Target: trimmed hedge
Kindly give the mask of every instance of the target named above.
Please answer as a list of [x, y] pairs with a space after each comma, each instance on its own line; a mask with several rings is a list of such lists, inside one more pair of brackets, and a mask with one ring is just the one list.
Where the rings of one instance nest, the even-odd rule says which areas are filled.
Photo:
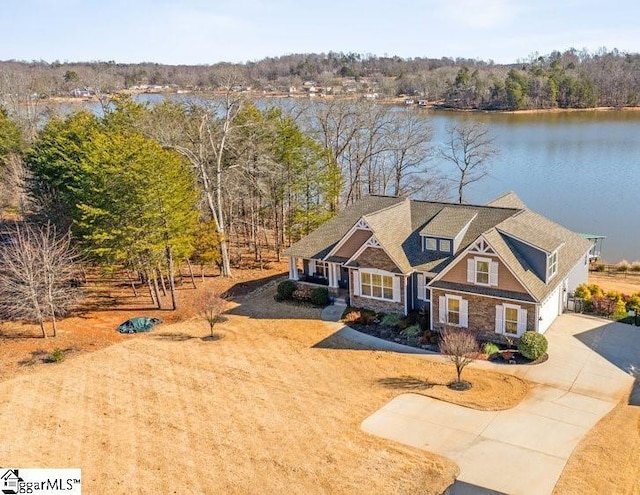
[[310, 299], [311, 303], [317, 306], [326, 306], [329, 302], [329, 298], [328, 289], [324, 288], [315, 288], [310, 294]]
[[297, 287], [296, 281], [290, 280], [285, 280], [278, 285], [277, 289], [277, 293], [279, 297], [283, 300], [287, 300], [292, 299], [294, 293]]
[[548, 347], [548, 343], [546, 337], [542, 334], [532, 331], [526, 331], [520, 339], [518, 343], [518, 349], [522, 356], [531, 360], [536, 360], [545, 354]]

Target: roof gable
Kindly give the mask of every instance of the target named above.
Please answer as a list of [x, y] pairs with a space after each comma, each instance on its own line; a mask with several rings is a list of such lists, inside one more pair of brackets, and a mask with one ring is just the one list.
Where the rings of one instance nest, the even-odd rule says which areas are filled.
[[510, 191], [487, 203], [487, 206], [492, 207], [502, 207], [520, 209], [525, 209], [527, 208], [523, 201], [512, 191]]
[[465, 227], [468, 226], [471, 221], [477, 217], [478, 213], [476, 210], [446, 206], [439, 211], [423, 228], [420, 232], [421, 235], [432, 237], [440, 237], [453, 239], [462, 232]]

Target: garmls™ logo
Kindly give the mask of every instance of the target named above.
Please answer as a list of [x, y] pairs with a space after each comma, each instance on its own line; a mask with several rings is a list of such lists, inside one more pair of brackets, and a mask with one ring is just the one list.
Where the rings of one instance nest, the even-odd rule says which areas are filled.
[[0, 485], [2, 489], [2, 494], [13, 495], [18, 494], [19, 487], [19, 483], [25, 481], [19, 476], [18, 469], [8, 469], [0, 478]]
[[47, 468], [11, 468], [9, 469], [0, 470], [0, 491], [2, 495], [34, 494], [45, 493], [48, 495], [81, 495], [81, 469], [77, 468], [63, 468], [59, 469]]

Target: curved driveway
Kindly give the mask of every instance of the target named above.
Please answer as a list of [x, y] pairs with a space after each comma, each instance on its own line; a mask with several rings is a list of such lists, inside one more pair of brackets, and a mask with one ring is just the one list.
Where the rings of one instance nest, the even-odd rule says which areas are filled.
[[[623, 398], [627, 397], [640, 370], [640, 328], [580, 315], [566, 314], [559, 317], [547, 332], [550, 358], [547, 362], [536, 366], [502, 365], [480, 362], [473, 365], [520, 376], [534, 383], [532, 390], [524, 401], [510, 410], [493, 412], [473, 410], [416, 394], [405, 394], [397, 397], [362, 422], [362, 429], [366, 432], [443, 455], [458, 463], [461, 473], [451, 493], [497, 493], [539, 495], [551, 493], [571, 453], [585, 434]], [[375, 339], [344, 327], [345, 337], [375, 346]], [[402, 351], [398, 346], [391, 348], [382, 342], [381, 347], [387, 350]], [[439, 355], [424, 355], [425, 359], [443, 360]]]

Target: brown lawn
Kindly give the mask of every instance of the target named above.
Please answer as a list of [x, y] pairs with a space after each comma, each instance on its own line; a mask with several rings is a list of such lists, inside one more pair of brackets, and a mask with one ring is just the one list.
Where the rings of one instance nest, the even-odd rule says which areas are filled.
[[640, 495], [640, 406], [632, 406], [622, 402], [598, 423], [579, 444], [570, 458], [554, 491], [554, 495], [614, 494], [621, 495]]
[[624, 294], [632, 294], [640, 292], [640, 274], [634, 273], [625, 274], [620, 273], [589, 272], [589, 283], [599, 285], [605, 292], [610, 291], [618, 291]]
[[[0, 358], [3, 374], [0, 391], [0, 466], [82, 467], [84, 493], [328, 493], [442, 493], [457, 475], [457, 467], [447, 459], [365, 434], [358, 427], [364, 419], [398, 394], [409, 391], [434, 395], [450, 393], [443, 385], [454, 377], [453, 365], [426, 362], [420, 357], [362, 350], [332, 335], [330, 328], [318, 320], [319, 310], [273, 302], [273, 284], [248, 296], [237, 298], [214, 340], [202, 340], [208, 333], [207, 324], [190, 318], [194, 289], [181, 288], [182, 310], [176, 314], [148, 311], [148, 300], [131, 297], [125, 287], [115, 288], [126, 311], [88, 312], [62, 322], [60, 336], [44, 340], [31, 337], [1, 339]], [[503, 408], [517, 403], [526, 393], [527, 383], [502, 375], [467, 369], [464, 377], [475, 384], [471, 391], [452, 395], [459, 402], [478, 407]], [[120, 321], [140, 312], [180, 321], [163, 325], [146, 335], [120, 336], [113, 330]], [[62, 363], [20, 365], [35, 349], [76, 348]], [[214, 278], [206, 282], [221, 291], [234, 283], [236, 294], [251, 287]], [[269, 277], [282, 267], [274, 267], [273, 271], [239, 274], [247, 279]], [[24, 327], [25, 336], [36, 330]]]

